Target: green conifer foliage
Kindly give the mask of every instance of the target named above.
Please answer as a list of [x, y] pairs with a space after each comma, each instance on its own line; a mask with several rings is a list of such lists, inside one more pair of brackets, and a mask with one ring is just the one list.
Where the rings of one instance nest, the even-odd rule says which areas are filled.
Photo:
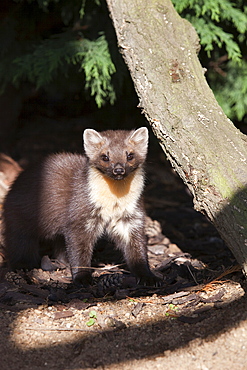
[[[0, 13], [0, 92], [3, 92], [8, 83], [12, 83], [17, 86], [26, 81], [30, 82], [38, 88], [45, 87], [53, 82], [59, 75], [67, 76], [71, 68], [85, 78], [82, 88], [92, 94], [99, 108], [107, 101], [114, 103], [116, 96], [116, 89], [120, 88], [126, 75], [121, 57], [117, 50], [117, 45], [113, 29], [106, 5], [104, 0], [5, 0], [6, 5]], [[247, 23], [247, 7], [244, 0], [172, 0], [178, 13], [192, 23], [199, 35], [202, 48], [199, 56], [203, 66], [207, 68], [206, 77], [218, 101], [228, 116], [234, 120], [247, 120], [247, 100], [246, 96], [247, 84], [247, 47], [246, 43]]]
[[[88, 18], [84, 21], [82, 17], [86, 11], [86, 0], [74, 1], [73, 5], [69, 0], [9, 0], [12, 6], [11, 11], [7, 12], [0, 26], [0, 42], [2, 46], [0, 50], [0, 71], [1, 91], [2, 93], [9, 82], [18, 87], [24, 81], [30, 82], [38, 88], [47, 86], [60, 74], [66, 75], [69, 69], [74, 66], [76, 72], [84, 73], [84, 88], [90, 91], [99, 108], [107, 101], [114, 103], [116, 96], [112, 81], [112, 76], [117, 71], [110, 54], [109, 46], [103, 31], [98, 31], [94, 25], [95, 20]], [[92, 1], [88, 10], [90, 16], [97, 14], [98, 0]]]

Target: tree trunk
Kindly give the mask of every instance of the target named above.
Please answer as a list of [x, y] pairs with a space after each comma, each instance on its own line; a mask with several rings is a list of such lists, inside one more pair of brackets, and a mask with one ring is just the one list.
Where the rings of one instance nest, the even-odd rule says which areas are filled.
[[199, 46], [199, 39], [192, 25], [177, 14], [170, 0], [107, 0], [108, 5], [116, 32], [119, 46], [130, 72], [144, 113], [160, 143], [163, 150], [174, 168], [193, 194], [195, 209], [207, 215], [213, 223], [247, 274], [247, 145], [246, 136], [236, 129], [220, 108], [204, 77], [205, 72], [197, 57]]

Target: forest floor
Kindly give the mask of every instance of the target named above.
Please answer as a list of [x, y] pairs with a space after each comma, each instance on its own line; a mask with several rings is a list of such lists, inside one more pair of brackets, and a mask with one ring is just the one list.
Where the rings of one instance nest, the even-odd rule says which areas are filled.
[[[152, 138], [147, 166], [147, 181], [145, 193], [145, 203], [148, 215], [146, 231], [148, 242], [149, 261], [152, 268], [164, 277], [164, 283], [160, 288], [137, 286], [134, 278], [126, 271], [121, 259], [106, 242], [99, 245], [94, 257], [94, 284], [87, 289], [73, 287], [69, 269], [66, 265], [52, 271], [35, 270], [28, 272], [9, 272], [3, 263], [0, 272], [0, 370], [30, 369], [34, 370], [49, 369], [109, 369], [113, 370], [148, 369], [174, 369], [178, 370], [195, 369], [246, 369], [247, 347], [247, 299], [245, 294], [247, 283], [234, 258], [214, 228], [204, 216], [194, 211], [192, 198], [188, 191], [166, 161], [162, 152]], [[19, 124], [20, 129], [15, 145], [13, 156], [23, 165], [42, 156], [48, 152], [64, 150], [78, 151], [81, 145], [81, 131], [86, 127], [98, 128], [88, 120], [81, 119], [59, 120], [38, 113], [30, 117], [21, 117]], [[53, 263], [48, 258], [43, 261], [44, 265]]]

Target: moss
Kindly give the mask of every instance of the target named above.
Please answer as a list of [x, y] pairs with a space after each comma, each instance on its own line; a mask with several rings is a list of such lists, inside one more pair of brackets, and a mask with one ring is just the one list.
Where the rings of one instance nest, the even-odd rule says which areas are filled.
[[229, 182], [229, 178], [224, 175], [222, 175], [221, 171], [214, 168], [210, 170], [209, 171], [211, 181], [210, 181], [212, 185], [214, 185], [217, 190], [217, 192], [219, 192], [223, 198], [227, 198], [231, 199], [234, 194], [234, 192]]
[[[228, 167], [222, 168], [217, 167], [219, 168], [214, 167], [210, 169], [209, 168], [210, 181], [211, 185], [213, 185], [217, 191], [221, 194], [222, 198], [232, 200], [236, 193], [237, 193], [244, 190], [246, 186], [246, 184], [242, 183], [237, 177], [235, 172], [231, 169], [230, 164]], [[227, 168], [227, 173], [226, 171]]]

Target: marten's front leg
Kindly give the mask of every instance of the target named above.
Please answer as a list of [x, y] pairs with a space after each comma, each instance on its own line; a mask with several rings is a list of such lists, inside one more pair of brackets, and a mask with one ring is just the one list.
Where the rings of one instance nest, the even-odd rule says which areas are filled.
[[76, 285], [89, 285], [92, 281], [91, 271], [92, 272], [91, 266], [91, 262], [93, 251], [94, 245], [97, 239], [95, 234], [94, 237], [91, 233], [81, 232], [78, 236], [78, 231], [81, 231], [81, 228], [77, 226], [77, 228], [67, 230], [65, 237], [66, 245], [66, 250], [70, 265], [73, 281]]
[[138, 284], [142, 284], [150, 286], [154, 286], [160, 285], [161, 279], [152, 273], [149, 266], [147, 253], [146, 240], [144, 233], [144, 227], [138, 228], [133, 228], [129, 234], [125, 236], [125, 238], [114, 237], [115, 241], [117, 247], [122, 250], [125, 259], [130, 270], [137, 278]]

